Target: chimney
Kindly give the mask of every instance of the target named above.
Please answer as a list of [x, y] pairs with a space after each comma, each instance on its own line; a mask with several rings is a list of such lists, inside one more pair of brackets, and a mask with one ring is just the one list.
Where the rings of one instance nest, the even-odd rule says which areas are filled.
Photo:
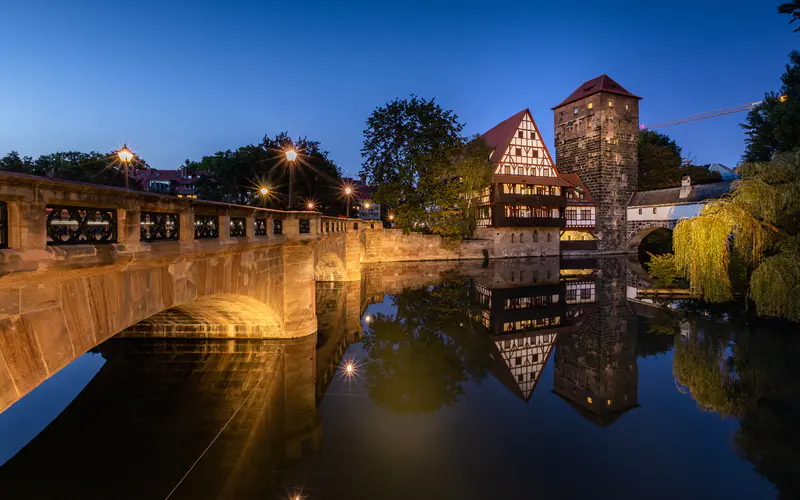
[[680, 191], [679, 195], [679, 199], [685, 199], [689, 197], [692, 191], [691, 182], [690, 176], [687, 175], [682, 177]]

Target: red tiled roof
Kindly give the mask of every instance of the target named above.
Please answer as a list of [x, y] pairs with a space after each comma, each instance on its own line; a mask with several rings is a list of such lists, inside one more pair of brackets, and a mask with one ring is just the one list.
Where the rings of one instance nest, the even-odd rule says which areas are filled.
[[594, 199], [592, 198], [591, 194], [587, 188], [583, 185], [578, 175], [576, 174], [568, 174], [562, 173], [561, 176], [562, 178], [574, 186], [582, 188], [582, 189], [585, 194], [585, 199], [581, 200], [568, 200], [568, 203], [575, 202], [594, 203]]
[[615, 81], [605, 74], [585, 82], [575, 90], [572, 94], [559, 104], [551, 109], [555, 109], [568, 104], [597, 93], [602, 92], [631, 97], [638, 99], [643, 99], [629, 92]]
[[529, 112], [528, 107], [498, 124], [480, 136], [487, 142], [490, 147], [494, 148], [491, 158], [492, 162], [500, 161], [508, 145], [516, 132], [519, 125], [524, 115]]

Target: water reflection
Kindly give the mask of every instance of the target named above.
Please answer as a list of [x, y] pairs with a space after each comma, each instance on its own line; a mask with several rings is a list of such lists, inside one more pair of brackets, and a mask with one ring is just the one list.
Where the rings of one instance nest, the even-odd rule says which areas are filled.
[[[668, 309], [630, 299], [635, 280], [625, 259], [517, 259], [478, 263], [412, 263], [369, 267], [360, 282], [318, 284], [316, 298], [318, 335], [291, 341], [176, 341], [110, 340], [98, 348], [106, 363], [76, 399], [45, 429], [0, 470], [3, 498], [167, 498], [219, 498], [286, 498], [298, 493], [305, 498], [488, 498], [498, 496], [526, 497], [532, 480], [543, 498], [585, 496], [603, 479], [610, 495], [671, 498], [687, 490], [698, 496], [770, 496], [770, 490], [748, 476], [750, 468], [771, 482], [785, 499], [800, 496], [800, 365], [800, 339], [794, 326], [769, 324], [687, 303]], [[683, 481], [673, 464], [683, 464], [697, 447], [709, 455], [702, 459], [721, 464], [716, 471], [682, 465]], [[583, 481], [545, 481], [576, 467]], [[708, 435], [720, 429], [733, 438], [720, 447]], [[613, 456], [614, 468], [594, 466], [598, 453]], [[710, 423], [701, 419], [711, 411], [725, 418]], [[526, 481], [501, 481], [524, 476]]]

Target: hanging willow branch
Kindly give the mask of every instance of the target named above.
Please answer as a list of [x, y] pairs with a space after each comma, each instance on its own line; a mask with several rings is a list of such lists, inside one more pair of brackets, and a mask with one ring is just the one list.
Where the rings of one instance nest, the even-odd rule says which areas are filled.
[[729, 270], [732, 252], [742, 259], [748, 268], [755, 270], [751, 276], [749, 295], [756, 303], [759, 314], [778, 316], [800, 321], [800, 308], [797, 290], [800, 273], [800, 244], [795, 244], [800, 216], [800, 152], [777, 156], [772, 162], [743, 166], [743, 177], [730, 196], [707, 204], [700, 216], [678, 222], [673, 235], [676, 266], [679, 272], [689, 280], [693, 289], [710, 302], [724, 302], [733, 298]]

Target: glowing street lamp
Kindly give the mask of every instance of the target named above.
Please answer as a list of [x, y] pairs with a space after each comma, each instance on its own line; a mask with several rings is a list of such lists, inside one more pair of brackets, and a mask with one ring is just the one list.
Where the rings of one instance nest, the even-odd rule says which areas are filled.
[[344, 190], [347, 200], [346, 216], [349, 220], [349, 216], [351, 201], [351, 196], [353, 192], [352, 188], [349, 186], [345, 186]]
[[295, 150], [290, 148], [285, 150], [285, 156], [289, 164], [289, 181], [288, 204], [288, 209], [291, 210], [293, 205], [293, 177], [294, 163], [298, 156], [298, 154]]
[[313, 202], [309, 202], [307, 205], [307, 206], [309, 210], [313, 210], [314, 208], [314, 204]]
[[120, 160], [124, 164], [125, 168], [125, 187], [127, 191], [129, 189], [128, 170], [131, 161], [135, 156], [133, 152], [129, 149], [125, 143], [122, 148], [116, 152]]
[[259, 189], [259, 191], [262, 197], [266, 197], [269, 193], [269, 189], [268, 188], [264, 186]]
[[370, 208], [371, 204], [368, 202], [365, 203], [365, 208], [368, 209]]

